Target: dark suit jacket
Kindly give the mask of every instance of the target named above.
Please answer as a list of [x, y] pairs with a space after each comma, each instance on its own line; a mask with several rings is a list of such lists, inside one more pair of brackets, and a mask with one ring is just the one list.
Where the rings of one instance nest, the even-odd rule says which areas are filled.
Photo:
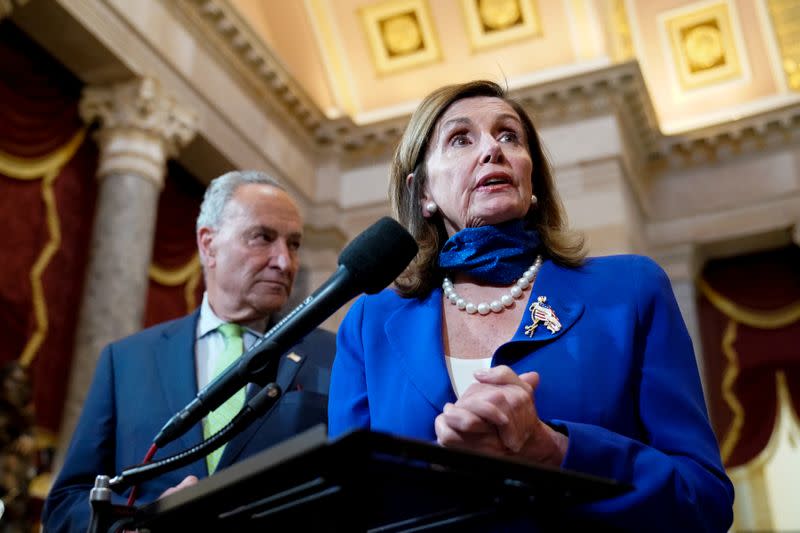
[[[89, 520], [89, 493], [97, 474], [115, 475], [125, 468], [141, 462], [157, 433], [170, 417], [191, 401], [197, 393], [194, 346], [196, 326], [199, 315], [198, 310], [191, 315], [150, 328], [107, 346], [99, 358], [94, 378], [62, 469], [48, 496], [43, 513], [45, 532], [86, 532]], [[317, 424], [326, 422], [327, 396], [331, 365], [335, 351], [335, 334], [317, 329], [290, 351], [301, 357], [281, 356], [276, 380], [285, 393], [275, 407], [228, 443], [218, 466], [220, 470]], [[166, 489], [177, 484], [190, 473], [200, 478], [208, 476], [205, 460], [201, 460], [142, 484], [139, 488], [138, 504], [153, 501]], [[154, 461], [194, 446], [202, 440], [201, 424], [196, 424], [189, 432], [157, 452]], [[113, 503], [125, 503], [126, 495], [114, 495]]]

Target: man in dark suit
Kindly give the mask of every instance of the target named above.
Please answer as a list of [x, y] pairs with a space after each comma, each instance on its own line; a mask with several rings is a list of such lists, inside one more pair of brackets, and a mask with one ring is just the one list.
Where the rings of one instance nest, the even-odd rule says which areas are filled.
[[[92, 384], [61, 471], [46, 501], [42, 519], [46, 531], [86, 531], [90, 515], [89, 494], [97, 474], [115, 475], [124, 468], [141, 462], [162, 425], [185, 405], [227, 365], [226, 358], [234, 357], [254, 344], [266, 330], [271, 316], [287, 302], [299, 266], [298, 251], [301, 243], [303, 222], [296, 204], [279, 184], [263, 173], [249, 171], [228, 173], [211, 182], [206, 192], [197, 223], [197, 242], [207, 287], [200, 308], [187, 317], [158, 325], [106, 346], [99, 359]], [[284, 394], [276, 406], [214, 455], [140, 485], [138, 502], [143, 503], [192, 484], [199, 479], [254, 454], [320, 422], [325, 422], [330, 367], [335, 349], [335, 335], [318, 329], [281, 358], [274, 375]], [[214, 412], [180, 438], [161, 449], [155, 460], [185, 450], [215, 431]], [[251, 384], [240, 396], [234, 411], [258, 388]], [[124, 503], [124, 495], [114, 495], [113, 503]]]

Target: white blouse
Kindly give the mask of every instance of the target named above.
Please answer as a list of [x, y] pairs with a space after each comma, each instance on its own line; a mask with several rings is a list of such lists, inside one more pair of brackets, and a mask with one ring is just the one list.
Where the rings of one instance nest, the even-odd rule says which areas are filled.
[[473, 374], [477, 370], [490, 368], [492, 358], [467, 359], [445, 356], [446, 363], [452, 386], [457, 398], [460, 398], [469, 386], [476, 381]]

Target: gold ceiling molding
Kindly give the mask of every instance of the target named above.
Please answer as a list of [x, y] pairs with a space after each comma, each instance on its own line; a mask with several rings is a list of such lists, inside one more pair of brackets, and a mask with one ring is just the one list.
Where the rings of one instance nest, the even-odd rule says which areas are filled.
[[[619, 119], [636, 172], [643, 175], [668, 168], [684, 168], [719, 161], [800, 141], [800, 104], [792, 104], [779, 109], [743, 115], [716, 125], [696, 129], [673, 135], [664, 135], [658, 126], [650, 95], [637, 62], [633, 60], [534, 85], [514, 89], [510, 93], [525, 105], [539, 125], [561, 124], [604, 113], [613, 113]], [[272, 94], [273, 98], [264, 104], [271, 110], [275, 104], [286, 112], [286, 118], [306, 134], [308, 140], [316, 149], [341, 153], [344, 162], [385, 155], [394, 148], [409, 118], [403, 115], [368, 124], [357, 124], [348, 116], [330, 120], [305, 94], [267, 47], [256, 37], [226, 0], [179, 0], [173, 4], [191, 15], [188, 20], [229, 50], [230, 56], [259, 92]]]
[[611, 47], [611, 55], [615, 62], [629, 61], [635, 57], [629, 17], [626, 5], [626, 0], [612, 0], [605, 4], [608, 11], [608, 18], [610, 21], [610, 27], [607, 31]]
[[430, 64], [441, 60], [441, 54], [433, 26], [428, 6], [425, 0], [393, 0], [368, 6], [359, 9], [359, 14], [370, 48], [375, 68], [378, 74], [383, 75]]
[[734, 32], [739, 30], [732, 25], [728, 1], [724, 1], [688, 12], [682, 9], [680, 14], [665, 17], [664, 22], [665, 29], [669, 38], [670, 48], [680, 87], [684, 90], [689, 90], [708, 86], [741, 77], [743, 71], [740, 58], [742, 52], [737, 50]]
[[247, 77], [260, 94], [266, 96], [274, 109], [282, 111], [301, 132], [313, 138], [326, 116], [292, 77], [284, 66], [227, 0], [177, 0], [168, 4], [186, 16], [188, 21], [208, 37], [233, 59], [239, 71]]
[[462, 9], [464, 13], [467, 29], [467, 33], [473, 52], [523, 39], [542, 36], [542, 30], [536, 0], [461, 0]]
[[768, 0], [768, 6], [776, 37], [780, 47], [782, 63], [786, 77], [788, 86], [793, 90], [800, 91], [800, 37], [800, 8], [796, 0]]

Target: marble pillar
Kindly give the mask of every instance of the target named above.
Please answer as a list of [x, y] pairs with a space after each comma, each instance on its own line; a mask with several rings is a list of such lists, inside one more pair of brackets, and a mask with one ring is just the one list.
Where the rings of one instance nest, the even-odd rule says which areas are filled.
[[162, 90], [155, 80], [147, 78], [110, 86], [85, 88], [80, 105], [81, 117], [88, 123], [100, 123], [96, 138], [100, 150], [97, 177], [99, 186], [88, 266], [79, 315], [70, 381], [62, 420], [57, 465], [71, 438], [101, 350], [107, 343], [141, 330], [148, 285], [148, 272], [151, 260], [159, 194], [163, 186], [167, 159], [175, 155], [194, 136], [196, 119], [192, 113], [180, 106]]

